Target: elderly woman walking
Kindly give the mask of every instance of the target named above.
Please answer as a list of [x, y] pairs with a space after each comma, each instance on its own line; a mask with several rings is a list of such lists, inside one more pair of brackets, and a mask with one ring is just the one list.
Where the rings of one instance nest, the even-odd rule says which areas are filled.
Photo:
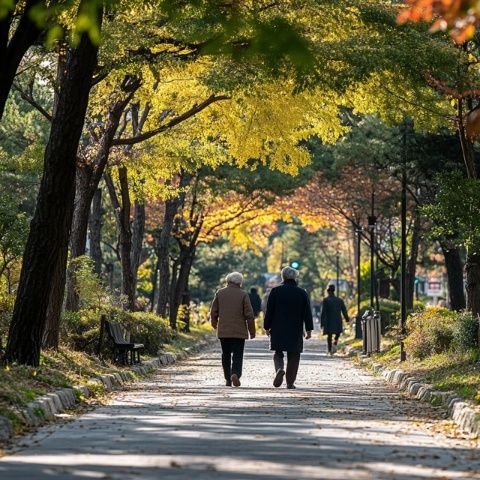
[[215, 328], [222, 347], [222, 365], [227, 386], [239, 387], [242, 370], [245, 340], [249, 338], [255, 338], [255, 327], [254, 314], [248, 294], [241, 287], [244, 278], [240, 272], [232, 272], [226, 276], [227, 286], [217, 291], [211, 306], [210, 313], [211, 325]]
[[[298, 271], [290, 267], [284, 267], [281, 272], [283, 283], [271, 290], [267, 304], [264, 322], [264, 327], [271, 340], [271, 350], [275, 351], [274, 357], [275, 375], [273, 384], [276, 388], [281, 386], [286, 374], [287, 388], [294, 389], [300, 360], [300, 356], [303, 349], [303, 338], [310, 339], [313, 328], [312, 312], [308, 295], [305, 290], [297, 286]], [[287, 367], [285, 373], [284, 364], [284, 352], [287, 352]]]

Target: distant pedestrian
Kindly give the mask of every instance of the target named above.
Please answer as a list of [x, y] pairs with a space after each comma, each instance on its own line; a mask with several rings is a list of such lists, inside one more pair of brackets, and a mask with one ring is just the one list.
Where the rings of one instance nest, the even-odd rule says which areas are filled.
[[270, 295], [271, 290], [270, 286], [269, 288], [267, 288], [261, 300], [261, 310], [265, 315], [266, 311], [267, 305], [269, 295]]
[[[284, 267], [281, 272], [282, 284], [272, 289], [269, 295], [264, 322], [264, 327], [270, 337], [270, 344], [271, 350], [275, 351], [274, 356], [275, 376], [273, 384], [276, 388], [282, 385], [285, 375], [288, 389], [294, 389], [300, 360], [300, 356], [303, 349], [303, 338], [310, 339], [313, 328], [312, 312], [308, 295], [305, 290], [297, 286], [298, 271], [290, 267]], [[284, 352], [287, 352], [287, 367], [285, 373], [284, 364]]]
[[211, 306], [210, 313], [211, 325], [215, 328], [222, 347], [222, 365], [227, 386], [239, 387], [242, 374], [243, 359], [245, 340], [249, 338], [255, 338], [255, 324], [253, 311], [248, 294], [241, 287], [244, 278], [240, 272], [232, 272], [226, 276], [227, 286], [217, 291]]
[[327, 289], [328, 296], [323, 300], [320, 321], [324, 335], [327, 335], [328, 353], [332, 356], [336, 351], [338, 342], [340, 335], [343, 331], [343, 326], [342, 315], [348, 323], [349, 321], [349, 316], [344, 301], [335, 295], [335, 285], [329, 285]]
[[252, 287], [250, 290], [249, 297], [251, 303], [255, 318], [258, 316], [261, 310], [261, 305], [262, 301], [260, 297], [256, 288]]

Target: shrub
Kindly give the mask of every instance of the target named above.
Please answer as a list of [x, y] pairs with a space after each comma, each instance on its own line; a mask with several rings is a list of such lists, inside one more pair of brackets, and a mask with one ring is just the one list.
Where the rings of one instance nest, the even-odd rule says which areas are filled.
[[460, 314], [454, 312], [442, 307], [428, 307], [421, 311], [417, 312], [411, 315], [407, 321], [407, 327], [408, 335], [405, 341], [405, 345], [407, 352], [414, 357], [422, 359], [433, 354], [441, 353], [447, 351], [451, 348], [458, 331], [460, 323], [466, 323], [459, 320]]
[[209, 322], [209, 316], [210, 304], [202, 302], [203, 303], [195, 304], [196, 303], [191, 304], [191, 314], [190, 321], [191, 325], [202, 325]]
[[15, 299], [14, 295], [5, 294], [0, 296], [0, 337], [5, 341], [7, 335], [12, 314]]
[[455, 351], [464, 352], [476, 348], [478, 344], [478, 335], [479, 323], [478, 319], [474, 318], [470, 312], [461, 312], [456, 315], [454, 326], [452, 343], [452, 347]]
[[[379, 303], [382, 325], [382, 331], [385, 331], [389, 329], [398, 324], [399, 319], [400, 307], [400, 302], [393, 300], [380, 298]], [[370, 300], [369, 299], [361, 301], [361, 305], [360, 314], [362, 316], [370, 307]], [[349, 308], [349, 314], [352, 318], [356, 313], [356, 305]]]
[[100, 318], [101, 312], [95, 309], [84, 309], [77, 312], [64, 311], [61, 324], [61, 341], [76, 350], [83, 351], [90, 353], [94, 353], [98, 344], [100, 328]]
[[[62, 340], [75, 349], [91, 353], [95, 353], [98, 345], [100, 332], [100, 318], [103, 312], [113, 321], [118, 322], [130, 331], [133, 340], [137, 343], [144, 343], [146, 354], [156, 355], [163, 345], [171, 341], [173, 333], [168, 324], [167, 320], [153, 313], [145, 312], [132, 312], [124, 311], [118, 308], [112, 308], [109, 312], [93, 309], [85, 309], [78, 312], [65, 312], [62, 324]], [[107, 355], [111, 346], [106, 340], [106, 335], [104, 338], [102, 354]]]
[[161, 317], [155, 313], [147, 312], [130, 312], [119, 310], [113, 313], [113, 318], [120, 323], [131, 332], [132, 338], [135, 342], [144, 344], [146, 353], [156, 356], [163, 345], [170, 342], [173, 337], [173, 332], [170, 327], [167, 319]]
[[75, 287], [80, 299], [81, 305], [83, 309], [96, 309], [107, 308], [114, 305], [118, 305], [118, 299], [115, 299], [103, 284], [100, 278], [94, 271], [93, 260], [88, 256], [81, 256], [71, 260], [74, 265], [75, 277]]

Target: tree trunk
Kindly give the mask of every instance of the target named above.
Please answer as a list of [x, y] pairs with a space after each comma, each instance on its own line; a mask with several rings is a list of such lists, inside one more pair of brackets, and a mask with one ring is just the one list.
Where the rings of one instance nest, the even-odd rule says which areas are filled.
[[68, 244], [65, 244], [60, 251], [54, 273], [54, 280], [50, 296], [47, 312], [46, 324], [42, 344], [43, 348], [47, 348], [58, 349], [59, 343], [61, 317], [65, 290], [66, 268], [68, 253]]
[[418, 212], [415, 210], [413, 222], [410, 255], [407, 264], [407, 283], [406, 302], [407, 310], [412, 310], [414, 305], [415, 287], [416, 269], [418, 256], [418, 252], [421, 238], [421, 218]]
[[380, 298], [387, 299], [390, 297], [390, 279], [386, 274], [384, 269], [380, 268], [377, 272], [377, 276], [379, 296]]
[[476, 318], [480, 313], [480, 255], [476, 254], [467, 253], [467, 256], [465, 266], [466, 281], [467, 301], [467, 308]]
[[170, 313], [169, 318], [170, 322], [170, 326], [173, 330], [177, 330], [176, 315], [172, 315], [171, 312], [172, 308], [174, 308], [174, 301], [175, 293], [177, 286], [179, 267], [182, 260], [179, 256], [172, 264], [170, 284], [169, 287], [169, 301], [168, 301]]
[[[480, 310], [480, 256], [477, 254], [467, 253], [465, 268], [466, 278], [467, 310], [471, 312], [473, 316], [478, 318]], [[458, 129], [464, 162], [468, 178], [477, 179], [474, 150], [472, 141], [467, 138], [464, 123], [463, 100], [459, 99], [457, 103], [457, 113]], [[480, 323], [479, 325], [476, 341], [480, 346]]]
[[6, 360], [35, 366], [39, 364], [42, 339], [45, 327], [47, 310], [58, 260], [63, 248], [68, 242], [72, 219], [75, 184], [76, 155], [85, 117], [94, 69], [97, 63], [98, 46], [92, 44], [88, 34], [84, 33], [77, 47], [69, 51], [64, 76], [52, 122], [49, 140], [45, 151], [44, 168], [35, 210], [24, 255], [20, 281], [10, 328], [6, 354]]
[[162, 316], [166, 315], [167, 306], [170, 293], [170, 273], [169, 264], [170, 240], [172, 236], [173, 225], [175, 217], [179, 209], [183, 205], [185, 198], [185, 192], [183, 191], [190, 182], [192, 175], [182, 171], [180, 175], [179, 185], [180, 193], [177, 198], [170, 199], [165, 202], [165, 211], [163, 224], [157, 245], [158, 271], [159, 286], [158, 289], [158, 300], [156, 312]]
[[[58, 260], [54, 274], [53, 286], [51, 290], [49, 303], [47, 313], [46, 325], [43, 337], [42, 348], [49, 348], [58, 349], [60, 334], [60, 329], [61, 317], [65, 290], [66, 270], [65, 272], [68, 256], [68, 244], [63, 246], [60, 254]], [[57, 64], [57, 84], [62, 85], [66, 69], [67, 51], [64, 47], [59, 49]], [[53, 110], [57, 109], [59, 98], [58, 92], [55, 92]]]
[[39, 37], [42, 31], [31, 17], [32, 9], [46, 3], [42, 0], [27, 0], [16, 29], [12, 36], [10, 31], [13, 21], [13, 12], [9, 12], [6, 16], [0, 19], [0, 121], [3, 116], [5, 105], [13, 83], [16, 73], [21, 61], [28, 50]]
[[90, 211], [91, 206], [94, 196], [97, 191], [108, 161], [113, 141], [123, 112], [140, 84], [139, 80], [135, 77], [126, 74], [121, 87], [122, 91], [128, 93], [115, 102], [108, 112], [105, 129], [99, 143], [99, 147], [94, 159], [87, 163], [80, 159], [77, 163], [75, 205], [73, 217], [71, 240], [71, 260], [67, 274], [67, 293], [66, 310], [79, 311], [79, 298], [76, 290], [74, 273], [75, 265], [72, 261], [78, 257], [85, 254]]
[[172, 297], [170, 303], [169, 314], [170, 324], [172, 328], [177, 329], [177, 319], [179, 307], [182, 299], [184, 297], [188, 294], [188, 282], [195, 255], [195, 247], [191, 248], [189, 247], [181, 252], [180, 269], [179, 267], [178, 277], [172, 292]]
[[85, 255], [89, 213], [91, 201], [91, 196], [89, 186], [93, 171], [91, 165], [86, 165], [81, 168], [76, 168], [76, 181], [74, 209], [70, 241], [71, 257], [67, 277], [67, 287], [66, 310], [73, 311], [78, 311], [80, 307], [80, 299], [76, 288], [75, 275], [75, 265], [74, 260], [81, 256]]
[[158, 259], [156, 259], [155, 266], [152, 272], [151, 281], [152, 289], [150, 299], [150, 311], [154, 313], [155, 307], [156, 293], [158, 281], [158, 267], [159, 269]]
[[134, 207], [134, 216], [132, 232], [132, 243], [131, 266], [135, 294], [137, 287], [137, 280], [138, 270], [142, 262], [143, 244], [145, 229], [145, 222], [146, 218], [145, 213], [145, 204], [136, 201]]
[[393, 288], [392, 295], [393, 295], [393, 299], [396, 300], [400, 299], [400, 276], [398, 275], [398, 271], [393, 271], [392, 270], [391, 275], [390, 283]]
[[465, 309], [466, 305], [464, 288], [463, 265], [459, 247], [451, 246], [445, 241], [441, 241], [440, 244], [444, 256], [446, 269], [449, 294], [449, 302], [451, 310], [459, 311]]
[[462, 150], [462, 154], [468, 178], [477, 178], [477, 175], [475, 161], [475, 156], [473, 142], [467, 137], [465, 129], [464, 122], [463, 100], [458, 100], [457, 104], [458, 122], [458, 130], [459, 138]]
[[132, 311], [135, 309], [135, 288], [131, 265], [132, 243], [132, 233], [130, 224], [131, 204], [129, 193], [127, 168], [121, 165], [118, 169], [118, 174], [120, 186], [121, 204], [116, 192], [115, 186], [110, 175], [105, 175], [105, 178], [115, 215], [118, 233], [119, 243], [119, 250], [122, 273], [122, 294], [127, 298], [127, 308]]
[[101, 245], [101, 233], [103, 221], [102, 192], [101, 188], [97, 188], [92, 203], [91, 215], [89, 221], [90, 255], [94, 262], [94, 271], [98, 276], [102, 276], [102, 271], [103, 259]]
[[169, 246], [172, 233], [174, 219], [179, 209], [179, 202], [178, 198], [166, 200], [164, 219], [156, 250], [158, 261], [158, 278], [159, 284], [158, 289], [157, 314], [165, 317], [168, 302], [170, 285], [169, 252], [170, 250]]

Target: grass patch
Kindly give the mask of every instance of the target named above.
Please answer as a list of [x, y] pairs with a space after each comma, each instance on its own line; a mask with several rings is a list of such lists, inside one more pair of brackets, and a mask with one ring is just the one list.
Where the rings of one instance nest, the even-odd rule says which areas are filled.
[[[371, 356], [374, 361], [391, 368], [401, 367], [404, 371], [432, 385], [435, 389], [443, 391], [453, 391], [461, 397], [480, 404], [480, 356], [478, 351], [472, 350], [463, 353], [451, 351], [430, 355], [422, 359], [418, 359], [410, 357], [404, 362], [400, 364], [400, 347], [394, 338], [382, 338], [382, 352]], [[352, 340], [345, 341], [350, 345]]]
[[204, 324], [192, 326], [189, 333], [179, 332], [174, 335], [173, 340], [169, 344], [165, 344], [163, 348], [163, 352], [173, 353], [177, 353], [181, 351], [186, 348], [196, 344], [200, 340], [204, 338], [209, 335], [213, 335], [214, 332], [212, 328], [209, 324], [206, 323]]

